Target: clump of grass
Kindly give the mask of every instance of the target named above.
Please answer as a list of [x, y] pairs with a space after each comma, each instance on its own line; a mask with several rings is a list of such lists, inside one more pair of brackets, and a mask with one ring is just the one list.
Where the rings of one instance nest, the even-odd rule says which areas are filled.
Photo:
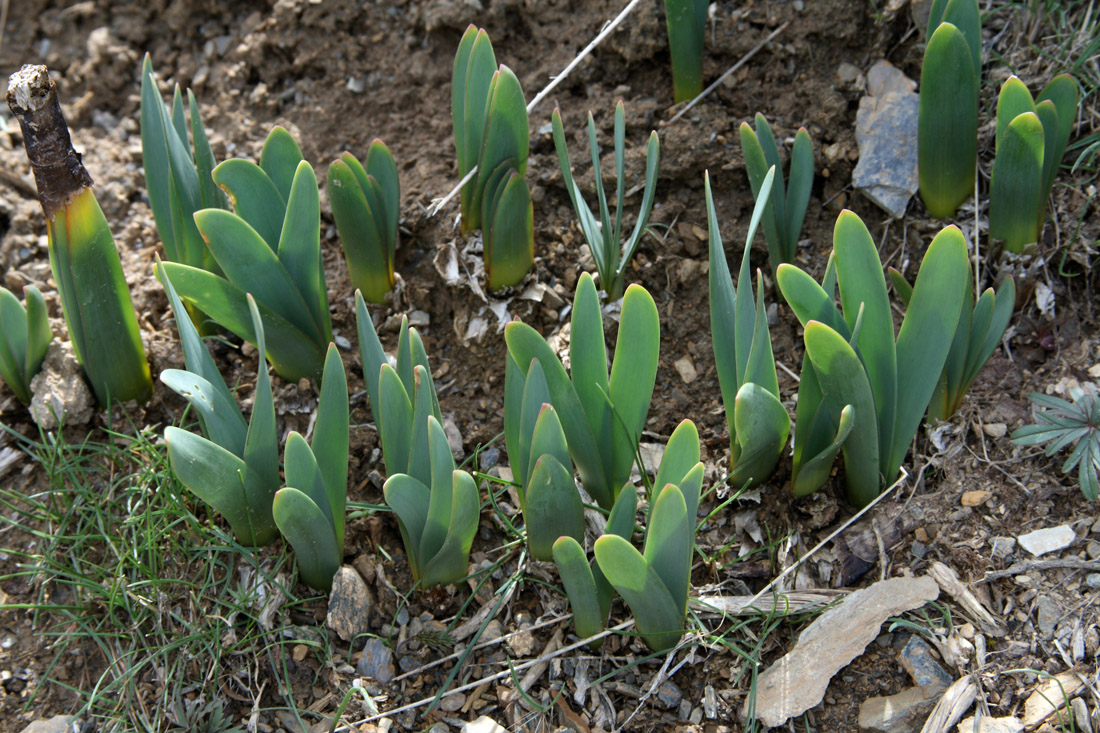
[[[30, 602], [6, 606], [29, 613], [35, 632], [48, 638], [53, 657], [25, 705], [32, 710], [43, 687], [50, 684], [71, 694], [74, 715], [100, 724], [104, 730], [223, 730], [239, 723], [273, 700], [298, 714], [284, 660], [291, 655], [279, 646], [304, 643], [276, 617], [272, 628], [263, 628], [259, 612], [272, 597], [283, 594], [284, 610], [302, 603], [287, 591], [288, 554], [254, 554], [238, 545], [227, 530], [196, 516], [171, 472], [155, 425], [130, 434], [108, 429], [70, 445], [60, 432], [45, 434], [38, 442], [16, 436], [44, 478], [36, 491], [26, 494], [8, 484], [0, 488], [1, 519], [34, 542], [3, 550], [17, 562], [18, 570], [3, 580], [21, 579], [32, 587]], [[78, 658], [85, 668], [60, 674]], [[316, 643], [315, 655], [324, 659], [330, 650]]]

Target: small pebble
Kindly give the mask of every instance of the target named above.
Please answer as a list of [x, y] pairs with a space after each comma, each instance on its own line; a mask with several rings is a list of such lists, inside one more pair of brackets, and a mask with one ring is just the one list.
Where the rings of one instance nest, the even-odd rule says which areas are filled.
[[1086, 576], [1085, 582], [1088, 587], [1095, 589], [1100, 588], [1100, 573], [1092, 573]]
[[963, 493], [961, 499], [962, 506], [967, 507], [976, 507], [982, 505], [992, 496], [992, 492], [985, 490], [971, 490]]
[[466, 699], [465, 695], [461, 693], [455, 693], [445, 696], [440, 703], [440, 709], [445, 712], [452, 713], [457, 712], [465, 705]]
[[681, 690], [675, 683], [670, 680], [661, 685], [657, 693], [658, 701], [667, 709], [673, 709], [678, 707], [680, 702], [683, 697]]
[[1004, 423], [985, 423], [983, 426], [983, 430], [987, 436], [997, 439], [1002, 438], [1007, 434], [1007, 425]]
[[690, 357], [684, 356], [674, 362], [674, 366], [685, 384], [691, 384], [698, 376], [697, 371]]

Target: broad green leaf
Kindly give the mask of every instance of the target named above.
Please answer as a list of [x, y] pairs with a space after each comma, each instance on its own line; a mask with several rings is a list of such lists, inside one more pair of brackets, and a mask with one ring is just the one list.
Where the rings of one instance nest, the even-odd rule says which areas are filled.
[[260, 357], [257, 369], [257, 378], [253, 396], [253, 407], [246, 436], [243, 458], [250, 470], [245, 477], [245, 490], [254, 512], [266, 515], [270, 513], [271, 498], [279, 487], [279, 459], [273, 394], [265, 358], [266, 348], [265, 334], [259, 310], [253, 297], [249, 294], [246, 299], [253, 328], [257, 336], [256, 344]]
[[1028, 112], [1035, 112], [1035, 104], [1031, 94], [1026, 85], [1017, 77], [1013, 75], [1004, 82], [998, 96], [996, 112], [996, 135], [995, 139], [996, 149], [1000, 149], [1004, 133], [1011, 121], [1021, 114]]
[[[751, 345], [748, 352], [744, 382], [757, 384], [778, 398], [779, 392], [776, 370], [767, 320], [767, 314], [763, 300], [764, 283], [762, 273], [757, 269], [757, 296], [754, 309], [755, 319], [752, 329]], [[744, 290], [751, 298], [751, 277]]]
[[685, 499], [678, 486], [669, 484], [659, 489], [651, 515], [652, 519], [647, 531], [643, 555], [647, 563], [654, 569], [682, 613], [686, 613], [688, 588], [690, 584], [690, 569], [695, 523], [687, 514]]
[[[423, 366], [415, 365], [412, 398], [412, 414], [410, 422], [410, 438], [408, 467], [403, 470], [426, 484], [433, 485], [430, 461], [435, 449], [431, 444], [431, 430], [428, 419], [434, 416], [432, 410], [432, 401], [429, 391], [431, 387], [430, 377]], [[449, 447], [446, 453], [450, 456]], [[452, 468], [448, 465], [448, 472]]]
[[[895, 352], [893, 319], [881, 264], [875, 244], [861, 219], [851, 211], [844, 211], [837, 219], [834, 234], [834, 248], [843, 314], [849, 327], [854, 327], [856, 315], [863, 304], [863, 323], [858, 336], [859, 354], [871, 386], [878, 423], [879, 445], [883, 459], [892, 443], [899, 387], [897, 358]], [[858, 416], [862, 406], [856, 405]], [[840, 404], [834, 407], [839, 412]], [[936, 369], [937, 375], [942, 365]]]
[[335, 344], [330, 344], [326, 356], [311, 446], [322, 475], [328, 500], [334, 520], [334, 530], [338, 548], [343, 548], [345, 512], [349, 457], [349, 400], [346, 376], [339, 352]]
[[528, 187], [522, 175], [512, 170], [501, 184], [498, 198], [491, 213], [483, 218], [485, 228], [485, 258], [488, 286], [492, 290], [518, 285], [533, 267], [533, 206]]
[[434, 585], [456, 583], [468, 574], [469, 553], [478, 527], [480, 506], [478, 490], [473, 478], [467, 472], [455, 470], [453, 481], [453, 502], [446, 541], [434, 557], [425, 561], [424, 573], [421, 579], [421, 587], [430, 587]]
[[[475, 25], [470, 24], [465, 31], [461, 39], [455, 57], [452, 74], [452, 123], [460, 175], [469, 170], [467, 163], [468, 149], [465, 140], [466, 116], [465, 112], [466, 96], [466, 83], [470, 59], [475, 39], [480, 33]], [[495, 59], [492, 68], [496, 66]]]
[[[232, 285], [248, 293], [297, 328], [319, 346], [328, 343], [321, 325], [316, 322], [311, 309], [291, 276], [273, 251], [265, 245], [258, 232], [240, 217], [221, 209], [208, 209], [196, 213], [195, 220], [217, 262]], [[202, 311], [215, 315], [199, 303]]]
[[[647, 145], [646, 168], [642, 203], [630, 238], [624, 243], [613, 287], [609, 292], [609, 296], [616, 299], [622, 291], [624, 274], [646, 228], [653, 205], [660, 155], [660, 145], [657, 133], [652, 131]], [[619, 188], [623, 186], [623, 177], [620, 169]], [[621, 203], [616, 217], [621, 218], [622, 208]]]
[[[465, 177], [480, 162], [479, 158], [485, 133], [489, 95], [497, 64], [490, 40], [483, 29], [474, 34], [468, 57], [465, 62], [464, 81], [461, 85], [455, 82], [452, 94], [457, 90], [462, 96], [460, 113], [455, 116], [455, 135], [461, 176]], [[476, 177], [463, 187], [461, 194], [462, 226], [464, 234], [480, 226], [480, 210], [474, 203], [477, 182]], [[455, 77], [460, 73], [456, 58]]]
[[405, 388], [395, 370], [386, 363], [381, 367], [379, 382], [379, 420], [378, 429], [387, 475], [391, 476], [398, 473], [404, 473], [408, 471], [413, 429], [413, 405]]
[[447, 537], [454, 501], [454, 485], [453, 476], [455, 469], [454, 461], [441, 424], [433, 417], [425, 418], [431, 455], [427, 457], [428, 471], [431, 480], [428, 512], [419, 546], [419, 555], [425, 562], [436, 555], [442, 547]]
[[610, 373], [609, 388], [611, 404], [616, 416], [612, 418], [612, 447], [613, 462], [608, 473], [612, 488], [619, 487], [628, 480], [650, 404], [655, 384], [659, 354], [660, 334], [659, 315], [653, 299], [642, 286], [632, 285], [627, 288], [623, 301], [614, 359]]
[[247, 222], [260, 236], [274, 253], [278, 250], [282, 227], [285, 216], [286, 199], [265, 172], [253, 162], [242, 159], [229, 159], [217, 165], [212, 172], [213, 181], [227, 193], [235, 213]]
[[854, 422], [851, 434], [843, 445], [848, 496], [851, 502], [862, 508], [878, 495], [880, 487], [879, 429], [876, 423], [872, 388], [858, 356], [840, 334], [822, 323], [811, 321], [806, 327], [804, 338], [807, 352], [821, 386], [824, 399], [837, 414], [850, 404], [854, 412]]
[[[633, 485], [626, 485], [620, 489], [610, 513], [603, 534], [616, 535], [629, 542], [633, 536], [638, 505], [638, 495]], [[600, 607], [602, 623], [606, 623], [615, 591], [598, 564], [594, 557], [590, 567], [596, 587]]]
[[1038, 187], [1042, 176], [1044, 148], [1044, 127], [1036, 114], [1028, 112], [1017, 116], [1006, 129], [994, 163], [990, 187], [990, 235], [1004, 241], [1007, 251], [1018, 253], [1038, 239], [1037, 223], [1044, 204]]
[[160, 381], [188, 401], [197, 413], [204, 436], [216, 444], [243, 459], [247, 425], [236, 403], [224, 391], [224, 384], [219, 388], [199, 375], [189, 371], [173, 369], [165, 369], [159, 376]]
[[524, 395], [526, 388], [526, 380], [511, 354], [506, 348], [505, 353], [506, 367], [505, 371], [504, 424], [506, 451], [509, 465], [512, 471], [514, 481], [521, 486], [518, 492], [522, 500], [522, 485], [527, 474], [526, 459], [521, 458], [521, 436], [526, 431], [521, 428], [522, 416], [525, 404]]
[[265, 513], [257, 512], [254, 503], [249, 502], [244, 485], [250, 470], [241, 459], [206, 439], [169, 425], [165, 430], [169, 461], [173, 472], [188, 489], [216, 511], [227, 519], [238, 541], [247, 546], [257, 546], [269, 543], [277, 533], [270, 509]]
[[761, 483], [773, 472], [786, 444], [790, 428], [790, 419], [786, 409], [776, 396], [756, 383], [748, 382], [738, 391], [733, 411], [736, 429], [737, 443], [733, 450], [734, 456], [731, 483], [736, 486], [751, 486]]
[[1014, 312], [1016, 291], [1013, 279], [1010, 275], [999, 286], [994, 297], [993, 310], [988, 327], [983, 334], [979, 333], [975, 335], [981, 338], [980, 347], [976, 348], [970, 347], [976, 356], [969, 361], [966, 367], [967, 385], [975, 379], [979, 371], [988, 360], [997, 346], [1001, 344], [1002, 337]]
[[977, 144], [978, 72], [974, 66], [971, 47], [960, 29], [946, 22], [939, 25], [928, 41], [922, 65], [918, 122], [918, 168], [921, 196], [930, 214], [936, 218], [945, 218], [953, 215], [958, 206], [973, 193], [976, 172]]
[[786, 263], [794, 260], [812, 188], [814, 173], [814, 164], [812, 143], [806, 128], [798, 128], [791, 154], [786, 202], [785, 242], [782, 255]]
[[667, 484], [680, 485], [686, 476], [700, 460], [699, 434], [695, 425], [689, 418], [680, 422], [674, 430], [667, 444], [653, 483], [654, 499]]
[[702, 67], [703, 47], [709, 0], [665, 0], [665, 8], [667, 31], [671, 58], [674, 87], [674, 102], [679, 103], [693, 99], [702, 92]]
[[29, 404], [31, 397], [29, 386], [31, 375], [26, 369], [28, 358], [28, 324], [27, 313], [14, 294], [0, 286], [0, 374], [19, 400], [25, 404]]
[[[256, 343], [256, 334], [250, 318], [245, 292], [224, 278], [200, 269], [174, 263], [164, 263], [163, 267], [183, 300], [194, 304], [228, 330], [250, 343]], [[307, 334], [262, 303], [257, 303], [264, 326], [271, 342], [267, 356], [279, 375], [289, 381], [297, 381], [303, 378], [317, 379], [323, 367], [324, 353], [319, 345]]]
[[[603, 631], [607, 615], [602, 613], [592, 572], [583, 549], [576, 539], [570, 536], [561, 536], [553, 544], [552, 553], [573, 614], [574, 625], [577, 636], [583, 639], [597, 634]], [[598, 648], [602, 641], [592, 642], [592, 648]]]
[[940, 23], [949, 23], [956, 26], [967, 42], [971, 55], [972, 67], [977, 75], [980, 76], [982, 66], [981, 57], [981, 24], [978, 0], [949, 0], [945, 7]]
[[604, 508], [614, 503], [614, 495], [604, 476], [601, 458], [578, 396], [560, 361], [541, 335], [529, 326], [519, 322], [511, 322], [505, 328], [505, 338], [509, 351], [521, 369], [529, 368], [533, 358], [539, 362], [545, 374], [550, 395], [565, 433], [571, 454], [586, 491]]
[[63, 209], [46, 222], [50, 263], [74, 350], [92, 386], [100, 405], [106, 406], [115, 401], [144, 400], [152, 393], [152, 381], [134, 310], [115, 243], [108, 224], [90, 186], [74, 195]]
[[[1047, 83], [1041, 91], [1036, 100], [1038, 106], [1047, 101], [1051, 102], [1056, 113], [1056, 135], [1046, 135], [1052, 142], [1048, 144], [1047, 151], [1044, 157], [1044, 174], [1042, 188], [1044, 202], [1051, 188], [1078, 114], [1079, 102], [1078, 84], [1073, 77], [1067, 74], [1060, 74]], [[1046, 132], [1050, 115], [1040, 115]]]
[[[755, 201], [765, 201], [763, 221], [770, 262], [774, 271], [783, 260], [777, 221], [775, 198], [779, 193], [774, 185], [769, 195], [760, 196], [763, 182], [770, 168], [760, 139], [747, 122], [740, 125], [740, 139], [746, 170]], [[758, 128], [763, 117], [760, 117], [757, 122]]]
[[[709, 270], [708, 275], [710, 328], [713, 350], [722, 398], [723, 405], [731, 405], [740, 386], [737, 369], [736, 290], [732, 282], [713, 202], [709, 172], [703, 178], [708, 219]], [[731, 439], [734, 434], [731, 412], [727, 411], [727, 422]]]
[[[284, 451], [286, 486], [296, 488], [309, 497], [310, 501], [316, 505], [326, 519], [326, 525], [329, 530], [334, 532], [336, 512], [333, 511], [318, 462], [313, 452], [303, 436], [296, 431], [290, 431]], [[336, 511], [342, 514], [343, 506]]]
[[397, 516], [400, 530], [414, 580], [419, 581], [423, 577], [422, 566], [424, 559], [419, 556], [419, 549], [427, 518], [431, 492], [429, 488], [411, 476], [400, 472], [389, 476], [384, 485], [383, 490], [385, 500]]
[[778, 267], [776, 281], [784, 298], [803, 327], [810, 321], [816, 321], [824, 323], [838, 332], [847, 340], [851, 334], [850, 328], [835, 305], [831, 294], [810, 276], [796, 266], [785, 264]]
[[539, 560], [551, 560], [553, 556], [552, 548], [558, 537], [569, 536], [580, 542], [584, 540], [584, 520], [583, 507], [570, 470], [553, 455], [548, 453], [536, 459], [526, 491], [526, 502], [524, 512], [528, 544], [532, 557]]
[[[532, 360], [528, 370], [522, 393], [520, 415], [518, 423], [518, 438], [517, 449], [513, 463], [513, 478], [521, 485], [520, 494], [521, 502], [523, 502], [523, 494], [533, 466], [532, 453], [532, 444], [537, 423], [544, 406], [552, 401], [542, 366], [537, 360]], [[558, 420], [559, 430], [561, 426]]]
[[[816, 451], [806, 451], [809, 456], [806, 460], [796, 464], [791, 480], [792, 492], [795, 497], [805, 496], [816, 491], [828, 480], [835, 458], [855, 426], [855, 413], [852, 405], [846, 405], [841, 411], [835, 434], [824, 447]], [[819, 424], [824, 427], [823, 419]]]
[[[893, 482], [931, 397], [938, 376], [942, 371], [960, 315], [968, 278], [967, 250], [964, 237], [956, 227], [950, 226], [941, 231], [933, 240], [924, 257], [914, 285], [913, 295], [897, 337], [897, 382], [899, 386], [893, 444], [883, 472], [887, 483]], [[860, 406], [856, 403], [857, 421]]]
[[473, 211], [481, 211], [485, 183], [493, 171], [503, 162], [515, 158], [518, 175], [523, 176], [526, 170], [529, 147], [529, 125], [525, 99], [518, 78], [507, 66], [502, 65], [494, 74], [489, 86], [485, 117], [485, 124], [478, 156], [478, 172], [471, 206]]
[[34, 285], [27, 285], [24, 289], [24, 297], [26, 309], [27, 335], [27, 346], [24, 372], [28, 382], [39, 372], [53, 336], [49, 326], [47, 310], [44, 299], [40, 291]]
[[360, 350], [364, 381], [367, 389], [373, 419], [376, 425], [380, 425], [379, 396], [379, 377], [381, 366], [387, 363], [387, 359], [361, 293], [356, 291], [356, 311], [357, 331]]
[[[320, 241], [320, 203], [317, 182], [312, 167], [303, 160], [294, 176], [288, 201], [278, 251], [278, 259], [304, 301], [320, 343], [327, 344], [332, 341], [331, 324], [325, 278], [321, 260]], [[290, 320], [290, 312], [283, 315]]]
[[280, 531], [294, 549], [301, 580], [311, 587], [323, 591], [330, 590], [333, 578], [342, 561], [342, 553], [331, 523], [311, 497], [294, 487], [282, 488], [275, 496], [273, 503], [273, 514]]
[[393, 156], [388, 147], [380, 139], [374, 139], [369, 146], [366, 157], [365, 170], [377, 183], [382, 196], [382, 211], [384, 216], [378, 217], [385, 222], [380, 228], [385, 238], [388, 259], [392, 263], [398, 238], [398, 228], [400, 208], [400, 187], [397, 169]]
[[274, 126], [266, 139], [261, 152], [260, 167], [274, 185], [279, 194], [281, 202], [285, 203], [289, 200], [296, 172], [303, 159], [299, 146], [287, 130], [280, 126]]
[[384, 223], [378, 221], [378, 213], [370, 205], [353, 165], [358, 163], [349, 155], [345, 155], [343, 159], [333, 162], [328, 169], [327, 188], [334, 216], [344, 250], [350, 278], [354, 286], [361, 290], [371, 302], [382, 303], [394, 284], [392, 259], [388, 259], [383, 230]]
[[594, 547], [596, 559], [607, 578], [623, 598], [634, 614], [636, 625], [643, 639], [654, 651], [663, 651], [673, 648], [683, 634], [684, 611], [673, 598], [653, 567], [648, 564], [643, 556], [626, 540], [616, 535], [606, 534], [596, 540]]
[[[543, 456], [549, 455], [556, 459], [566, 469], [572, 468], [566, 439], [556, 412], [551, 404], [542, 404], [532, 432], [530, 448], [529, 468], [527, 480], [525, 484], [530, 482], [530, 476], [534, 469], [534, 462]], [[539, 368], [536, 363], [532, 368], [532, 372]]]
[[199, 107], [194, 94], [188, 89], [188, 101], [190, 113], [190, 124], [194, 149], [194, 157], [201, 195], [202, 208], [217, 208], [228, 209], [229, 205], [226, 195], [214, 182], [211, 175], [216, 163], [201, 118]]
[[614, 417], [607, 398], [610, 393], [608, 370], [608, 359], [599, 298], [593, 279], [588, 273], [582, 273], [576, 286], [572, 312], [569, 351], [571, 379], [601, 460], [603, 476], [611, 488], [617, 486], [608, 471], [614, 452], [612, 438]]

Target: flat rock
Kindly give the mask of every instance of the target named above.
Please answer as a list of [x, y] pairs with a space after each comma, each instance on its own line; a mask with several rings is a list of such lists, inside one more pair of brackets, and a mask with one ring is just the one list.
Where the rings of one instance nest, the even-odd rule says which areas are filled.
[[1060, 551], [1071, 545], [1076, 538], [1075, 533], [1071, 527], [1067, 525], [1041, 529], [1019, 536], [1018, 541], [1021, 547], [1036, 557], [1052, 552]]
[[1021, 733], [1025, 727], [1017, 718], [1011, 716], [996, 718], [987, 716], [983, 717], [975, 724], [975, 716], [970, 716], [959, 723], [956, 729], [957, 733]]
[[393, 680], [395, 670], [392, 651], [380, 638], [370, 638], [363, 649], [361, 657], [356, 666], [356, 672], [361, 676], [383, 683]]
[[1053, 638], [1056, 625], [1062, 613], [1061, 609], [1057, 603], [1048, 595], [1043, 594], [1036, 597], [1036, 617], [1039, 630], [1043, 638], [1049, 640]]
[[936, 599], [939, 594], [939, 586], [932, 578], [925, 576], [917, 578], [894, 578], [878, 582], [867, 588], [855, 592], [817, 618], [801, 633], [794, 649], [769, 667], [759, 678], [755, 714], [766, 726], [775, 727], [815, 706], [820, 702], [833, 675], [856, 658], [879, 633], [880, 626], [887, 619]]
[[66, 733], [76, 719], [72, 716], [58, 715], [48, 719], [40, 719], [32, 722], [20, 733]]
[[334, 577], [329, 600], [326, 624], [332, 629], [345, 641], [350, 641], [359, 635], [367, 632], [371, 599], [368, 588], [362, 578], [354, 568], [345, 565], [338, 569]]
[[909, 675], [917, 687], [934, 687], [941, 691], [947, 688], [955, 679], [936, 661], [934, 653], [930, 645], [918, 636], [910, 636], [898, 655], [899, 662]]
[[895, 219], [903, 217], [910, 199], [919, 189], [917, 135], [919, 95], [913, 91], [915, 84], [887, 62], [880, 62], [868, 72], [868, 94], [859, 100], [856, 135], [860, 153], [859, 160], [852, 174], [852, 185]]
[[911, 687], [891, 696], [873, 697], [863, 702], [859, 707], [858, 724], [861, 729], [885, 733], [909, 733], [920, 729], [920, 725], [930, 712], [943, 691], [943, 688], [923, 687]]

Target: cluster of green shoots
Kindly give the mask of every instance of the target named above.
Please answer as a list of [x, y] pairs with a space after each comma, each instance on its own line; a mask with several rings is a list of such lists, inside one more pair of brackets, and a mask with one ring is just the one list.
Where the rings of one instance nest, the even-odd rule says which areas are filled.
[[[227, 521], [241, 546], [260, 546], [282, 536], [294, 549], [301, 581], [324, 591], [343, 560], [350, 422], [347, 378], [333, 336], [320, 249], [321, 207], [317, 178], [293, 137], [280, 126], [270, 131], [257, 162], [238, 158], [215, 163], [194, 96], [176, 89], [170, 107], [162, 103], [148, 58], [142, 69], [142, 142], [149, 195], [167, 261], [155, 267], [176, 318], [186, 369], [164, 371], [159, 379], [189, 402], [199, 433], [169, 426], [164, 432], [169, 463], [181, 483]], [[777, 143], [766, 118], [757, 114], [754, 127], [741, 125], [741, 143], [755, 203], [735, 285], [730, 274], [708, 175], [704, 180], [709, 234], [709, 291], [712, 341], [730, 440], [729, 483], [738, 489], [764, 483], [779, 464], [791, 433], [791, 417], [781, 399], [760, 270], [754, 292], [749, 253], [761, 225], [777, 288], [804, 329], [805, 351], [794, 419], [791, 488], [797, 497], [819, 490], [842, 453], [848, 500], [865, 507], [896, 479], [921, 421], [948, 420], [1007, 329], [1016, 296], [1011, 278], [976, 297], [965, 236], [953, 225], [941, 230], [928, 247], [912, 285], [896, 270], [886, 274], [865, 224], [849, 210], [837, 218], [828, 265], [820, 282], [793, 264], [813, 180], [813, 147], [805, 129], [796, 133], [785, 182]], [[581, 638], [601, 634], [616, 593], [632, 609], [641, 638], [657, 652], [675, 647], [684, 631], [694, 539], [704, 482], [698, 431], [689, 419], [678, 424], [641, 505], [631, 471], [640, 465], [639, 443], [655, 387], [660, 355], [660, 319], [652, 294], [624, 278], [653, 208], [659, 157], [658, 134], [649, 135], [641, 210], [623, 242], [625, 108], [614, 111], [615, 214], [604, 189], [594, 117], [587, 120], [599, 214], [587, 207], [572, 172], [560, 113], [554, 110], [551, 128], [565, 186], [596, 262], [598, 282], [586, 272], [578, 280], [571, 315], [568, 367], [541, 334], [518, 320], [505, 327], [505, 440], [531, 557], [556, 563]], [[384, 497], [397, 519], [415, 584], [421, 589], [464, 581], [483, 506], [478, 478], [459, 467], [446, 434], [424, 341], [404, 320], [393, 360], [385, 354], [366, 302], [383, 303], [394, 283], [400, 187], [395, 162], [386, 145], [375, 139], [362, 162], [347, 152], [328, 167], [328, 192], [353, 283], [363, 375], [385, 467]], [[516, 75], [497, 61], [486, 32], [469, 26], [455, 58], [452, 105], [464, 234], [481, 229], [488, 283], [492, 290], [519, 284], [533, 266], [533, 206], [525, 175], [529, 148], [527, 107]], [[61, 204], [44, 196], [53, 269], [76, 353], [102, 403], [146, 396], [152, 387], [114, 242], [84, 173]], [[950, 215], [973, 187], [974, 155], [967, 130], [975, 126], [980, 27], [974, 0], [936, 1], [922, 82], [920, 192], [933, 215]], [[1000, 92], [990, 228], [1012, 248], [1037, 240], [1045, 204], [1077, 102], [1075, 84], [1058, 76], [1035, 99], [1014, 76]], [[0, 289], [0, 374], [22, 401], [52, 338], [41, 293], [29, 286], [24, 307], [12, 293]], [[1027, 445], [1052, 439], [1051, 452], [1078, 441], [1065, 470], [1079, 465], [1085, 494], [1096, 497], [1095, 390], [1073, 392], [1073, 403], [1041, 397], [1043, 427], [1023, 429], [1014, 438]], [[256, 346], [259, 358], [250, 416], [247, 422], [202, 340], [223, 329]], [[310, 439], [291, 431], [280, 451], [268, 363], [287, 381], [313, 380], [320, 396]], [[685, 67], [681, 44], [701, 48], [702, 3], [665, 3], [678, 92], [695, 88], [701, 73]], [[614, 358], [608, 357], [599, 289], [622, 304]], [[586, 539], [585, 499], [605, 524], [599, 538]], [[895, 330], [888, 277], [906, 314]], [[944, 138], [944, 124], [957, 133], [933, 154], [926, 140]], [[12, 108], [30, 109], [16, 93]]]

